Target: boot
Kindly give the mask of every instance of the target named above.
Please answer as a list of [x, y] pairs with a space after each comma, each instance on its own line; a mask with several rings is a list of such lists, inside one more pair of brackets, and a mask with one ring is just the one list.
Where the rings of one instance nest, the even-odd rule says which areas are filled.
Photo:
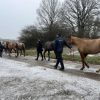
[[64, 70], [64, 66], [63, 61], [64, 60], [60, 59], [61, 68], [58, 70]]
[[63, 68], [58, 69], [63, 71], [65, 69]]
[[40, 60], [43, 61], [43, 58]]
[[34, 59], [38, 61], [38, 58]]
[[56, 65], [54, 67], [56, 70], [59, 63], [59, 59], [57, 59]]
[[55, 64], [54, 68], [57, 69], [57, 66]]

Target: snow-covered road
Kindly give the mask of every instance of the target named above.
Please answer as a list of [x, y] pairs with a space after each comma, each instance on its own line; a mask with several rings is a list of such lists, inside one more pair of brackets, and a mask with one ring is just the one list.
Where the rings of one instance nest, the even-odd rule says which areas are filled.
[[[0, 100], [100, 100], [100, 81], [98, 81], [86, 78], [79, 76], [74, 76], [70, 74], [66, 73], [66, 74], [61, 71], [52, 69], [46, 68], [42, 66], [36, 66], [30, 67], [29, 64], [22, 62], [11, 60], [4, 58], [0, 58]], [[74, 68], [74, 65], [67, 64], [68, 68]]]

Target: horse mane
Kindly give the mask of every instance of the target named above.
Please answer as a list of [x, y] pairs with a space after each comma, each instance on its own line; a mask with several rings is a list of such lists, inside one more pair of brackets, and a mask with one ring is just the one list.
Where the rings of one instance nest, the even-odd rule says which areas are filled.
[[88, 38], [81, 38], [84, 40], [91, 40]]

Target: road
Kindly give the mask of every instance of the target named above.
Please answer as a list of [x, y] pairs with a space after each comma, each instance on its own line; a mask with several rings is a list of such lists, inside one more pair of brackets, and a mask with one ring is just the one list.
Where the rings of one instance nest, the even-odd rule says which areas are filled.
[[[72, 61], [74, 62], [68, 61], [64, 61], [65, 69], [66, 70], [62, 72], [67, 74], [68, 73], [72, 75], [73, 76], [79, 76], [91, 79], [98, 81], [100, 81], [100, 73], [96, 73], [96, 69], [97, 71], [100, 67], [100, 65], [95, 65], [89, 64], [90, 68], [89, 69], [85, 68], [84, 70], [80, 70], [80, 69], [82, 66], [81, 62], [76, 62]], [[27, 57], [20, 56], [17, 58], [13, 55], [14, 56], [10, 57], [7, 55], [3, 54], [3, 58], [9, 59], [22, 62], [28, 63], [30, 66], [30, 67], [35, 66], [43, 66], [44, 68], [48, 68], [56, 70], [58, 70], [53, 68], [53, 67], [55, 64], [54, 60], [52, 59], [49, 61], [45, 60], [43, 61], [42, 62], [40, 57], [38, 61], [35, 61], [35, 57], [31, 56], [25, 56]], [[60, 66], [59, 64], [59, 66], [58, 69]], [[93, 68], [93, 72], [92, 70]]]

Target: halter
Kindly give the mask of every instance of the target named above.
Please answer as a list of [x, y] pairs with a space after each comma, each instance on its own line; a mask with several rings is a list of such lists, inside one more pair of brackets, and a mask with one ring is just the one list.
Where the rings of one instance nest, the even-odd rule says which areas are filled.
[[[72, 61], [74, 60], [74, 49], [69, 51], [71, 52], [70, 53], [69, 60]], [[72, 43], [71, 41], [71, 45], [72, 47]], [[68, 40], [71, 40], [71, 36], [70, 39]]]

